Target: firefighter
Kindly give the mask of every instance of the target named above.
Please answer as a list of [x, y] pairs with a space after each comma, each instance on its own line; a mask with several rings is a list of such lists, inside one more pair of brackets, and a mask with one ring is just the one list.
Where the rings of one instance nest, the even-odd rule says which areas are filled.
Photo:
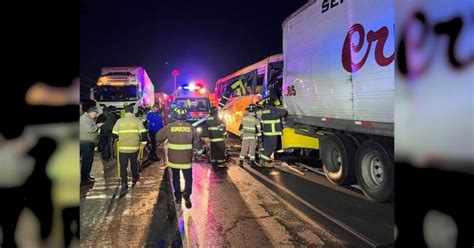
[[267, 99], [263, 109], [259, 111], [258, 115], [261, 120], [262, 125], [263, 139], [263, 151], [261, 151], [259, 155], [260, 159], [260, 164], [265, 167], [273, 167], [271, 160], [271, 156], [276, 149], [278, 143], [278, 139], [281, 138], [282, 132], [283, 127], [281, 118], [285, 117], [289, 112], [283, 107], [275, 107], [274, 101], [275, 103], [279, 100]]
[[135, 117], [133, 113], [133, 106], [129, 105], [124, 108], [126, 113], [124, 117], [119, 119], [114, 126], [112, 132], [114, 136], [119, 142], [119, 152], [120, 174], [122, 186], [122, 190], [126, 190], [128, 188], [127, 169], [129, 160], [130, 161], [132, 174], [132, 184], [135, 185], [139, 179], [138, 168], [138, 156], [140, 145], [140, 143], [145, 144], [147, 139], [147, 131], [144, 127], [142, 121]]
[[207, 120], [207, 127], [209, 135], [211, 152], [210, 153], [210, 161], [214, 167], [220, 167], [220, 168], [224, 167], [225, 157], [225, 149], [226, 149], [224, 136], [228, 133], [225, 132], [225, 126], [223, 122], [219, 119], [218, 114], [218, 108], [214, 106], [210, 110], [210, 114]]
[[[177, 106], [171, 109], [171, 116], [176, 120], [167, 125], [158, 132], [156, 136], [156, 140], [157, 144], [162, 143], [166, 140], [168, 140], [168, 159], [167, 163], [172, 171], [174, 192], [177, 204], [181, 205], [181, 199], [184, 198], [186, 207], [191, 209], [192, 205], [190, 198], [192, 191], [192, 170], [193, 148], [196, 149], [198, 154], [202, 154], [202, 146], [200, 138], [196, 130], [192, 126], [192, 125], [186, 122], [186, 118], [187, 110], [181, 106]], [[185, 185], [184, 192], [181, 191], [180, 182], [180, 172], [184, 173]]]
[[247, 113], [243, 117], [241, 126], [242, 132], [241, 130], [242, 136], [242, 147], [240, 155], [239, 167], [243, 167], [244, 160], [246, 155], [249, 154], [249, 162], [251, 166], [255, 166], [255, 151], [257, 143], [257, 137], [261, 137], [261, 130], [260, 121], [257, 119], [256, 114], [257, 106], [251, 103], [247, 109]]

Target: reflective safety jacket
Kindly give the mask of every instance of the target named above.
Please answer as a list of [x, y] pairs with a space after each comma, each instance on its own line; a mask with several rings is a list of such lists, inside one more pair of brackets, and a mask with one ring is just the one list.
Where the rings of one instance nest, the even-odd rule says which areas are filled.
[[139, 146], [141, 141], [147, 141], [147, 130], [145, 129], [141, 120], [137, 118], [131, 113], [126, 113], [124, 117], [119, 119], [114, 126], [112, 133], [119, 139], [119, 152], [124, 153], [131, 153], [135, 152], [139, 150]]
[[213, 116], [209, 116], [207, 119], [207, 127], [209, 135], [210, 142], [224, 142], [224, 137], [227, 133], [225, 130], [225, 124], [219, 119], [217, 115]]
[[170, 168], [181, 169], [189, 169], [192, 167], [193, 149], [197, 149], [198, 153], [202, 153], [202, 146], [200, 138], [197, 132], [192, 125], [185, 121], [177, 120], [167, 125], [158, 132], [156, 136], [156, 143], [162, 143], [166, 140], [168, 140], [168, 165]]
[[260, 122], [257, 118], [255, 113], [249, 112], [247, 112], [243, 117], [241, 126], [242, 140], [252, 139], [256, 139], [256, 136], [260, 136], [261, 134], [261, 127]]
[[279, 108], [272, 106], [266, 106], [264, 110], [259, 110], [259, 115], [261, 119], [263, 135], [266, 136], [273, 136], [282, 135], [282, 131], [283, 127], [282, 123], [281, 118], [286, 116], [289, 112], [287, 110], [283, 108]]

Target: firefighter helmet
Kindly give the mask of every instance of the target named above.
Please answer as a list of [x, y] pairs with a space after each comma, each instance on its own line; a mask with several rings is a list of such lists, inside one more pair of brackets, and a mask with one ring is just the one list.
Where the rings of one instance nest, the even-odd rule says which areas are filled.
[[218, 112], [218, 108], [216, 106], [212, 106], [209, 111], [210, 114], [213, 115], [217, 113]]
[[257, 108], [258, 107], [254, 104], [250, 104], [248, 108], [248, 111], [251, 112], [255, 112]]
[[182, 106], [178, 105], [173, 108], [172, 109], [171, 114], [174, 119], [179, 120], [186, 120], [187, 116], [187, 109]]

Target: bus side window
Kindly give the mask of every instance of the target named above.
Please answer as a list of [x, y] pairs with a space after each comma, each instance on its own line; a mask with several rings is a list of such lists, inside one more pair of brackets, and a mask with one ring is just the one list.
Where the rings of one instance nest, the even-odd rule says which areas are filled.
[[247, 80], [244, 84], [244, 88], [245, 86], [246, 94], [244, 95], [251, 95], [252, 93], [252, 83], [250, 79], [248, 82]]
[[234, 83], [238, 81], [239, 80], [244, 80], [243, 86], [245, 89], [245, 94], [243, 94], [241, 86], [237, 88], [233, 91], [232, 96], [243, 96], [250, 95], [251, 93], [251, 86], [246, 84], [248, 83], [246, 81], [245, 83], [245, 79], [239, 79], [235, 78], [237, 79], [232, 79], [230, 82]]
[[263, 91], [264, 75], [265, 74], [260, 74], [258, 75], [257, 76], [257, 81], [256, 90], [255, 94], [261, 94]]
[[232, 96], [234, 97], [241, 96], [241, 92], [240, 88], [237, 89], [232, 91]]

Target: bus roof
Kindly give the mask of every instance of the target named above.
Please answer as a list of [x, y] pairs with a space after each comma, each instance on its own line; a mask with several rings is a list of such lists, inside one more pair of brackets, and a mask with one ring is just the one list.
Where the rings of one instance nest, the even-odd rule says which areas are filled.
[[221, 81], [226, 81], [237, 76], [245, 74], [258, 68], [269, 63], [281, 61], [283, 61], [283, 54], [277, 54], [268, 57], [260, 61], [248, 66], [241, 69], [225, 77], [218, 79], [216, 83], [223, 82]]

